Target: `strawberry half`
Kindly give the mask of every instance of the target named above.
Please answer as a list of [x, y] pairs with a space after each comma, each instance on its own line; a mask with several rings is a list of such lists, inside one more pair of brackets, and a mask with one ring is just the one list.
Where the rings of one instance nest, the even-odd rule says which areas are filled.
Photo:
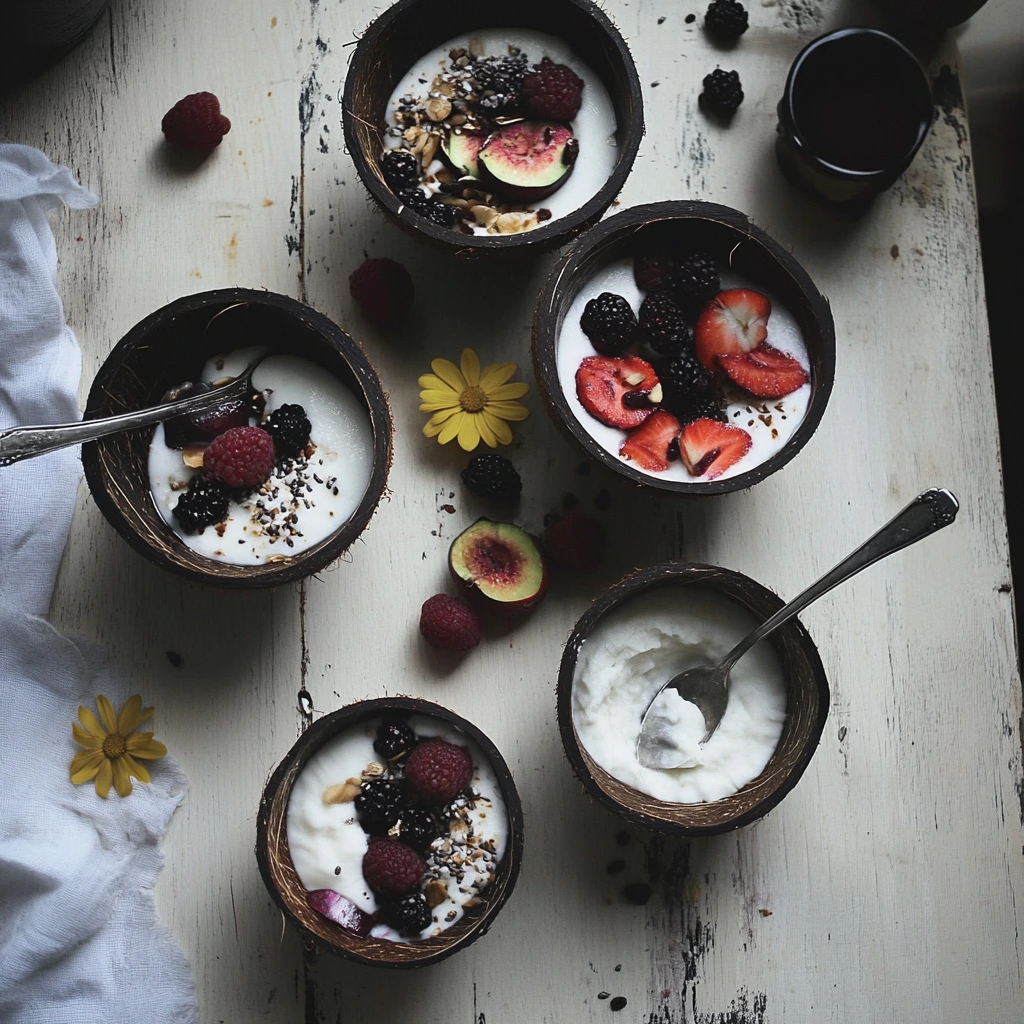
[[751, 351], [763, 342], [767, 336], [767, 322], [771, 312], [771, 303], [762, 293], [748, 289], [730, 289], [719, 293], [707, 304], [699, 317], [695, 328], [694, 339], [696, 354], [703, 366], [714, 369], [716, 357], [725, 354], [741, 355]]
[[700, 418], [687, 425], [680, 435], [680, 451], [685, 465], [690, 474], [697, 477], [705, 477], [709, 480], [716, 478], [733, 465], [749, 451], [752, 443], [750, 435], [742, 428], [707, 418]]
[[[607, 425], [630, 429], [643, 423], [652, 412], [652, 407], [628, 408], [622, 402], [623, 395], [631, 391], [649, 391], [659, 382], [652, 365], [635, 356], [617, 357], [591, 356], [583, 359], [576, 373], [576, 390], [579, 400], [591, 415]], [[626, 378], [636, 378], [636, 383], [630, 383]]]
[[669, 464], [668, 451], [671, 442], [679, 436], [681, 428], [679, 421], [667, 411], [657, 410], [651, 414], [642, 425], [630, 433], [620, 447], [619, 454], [646, 470], [654, 472], [661, 472], [667, 470]]
[[758, 397], [777, 398], [790, 394], [809, 380], [808, 374], [795, 358], [772, 347], [765, 342], [752, 351], [741, 355], [723, 354], [718, 357], [719, 364], [731, 380], [740, 387]]

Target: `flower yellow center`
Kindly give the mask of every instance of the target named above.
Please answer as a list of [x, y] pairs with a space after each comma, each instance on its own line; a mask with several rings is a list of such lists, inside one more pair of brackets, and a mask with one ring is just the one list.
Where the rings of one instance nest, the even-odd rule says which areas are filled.
[[486, 394], [482, 388], [478, 386], [469, 386], [460, 394], [459, 401], [461, 407], [464, 411], [472, 413], [479, 412], [485, 407], [487, 400]]
[[126, 751], [126, 743], [124, 738], [120, 734], [112, 733], [106, 737], [103, 743], [103, 752], [107, 758], [114, 759], [123, 755]]

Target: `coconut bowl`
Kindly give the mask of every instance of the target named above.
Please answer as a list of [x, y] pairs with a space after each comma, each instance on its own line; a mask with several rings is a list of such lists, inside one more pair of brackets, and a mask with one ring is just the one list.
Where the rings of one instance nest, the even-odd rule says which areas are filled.
[[[346, 145], [364, 186], [389, 219], [408, 232], [457, 255], [474, 259], [544, 252], [562, 245], [598, 221], [622, 188], [632, 166], [644, 131], [642, 94], [639, 79], [626, 43], [606, 14], [590, 0], [528, 0], [499, 8], [469, 8], [440, 6], [431, 0], [399, 0], [373, 21], [362, 36], [352, 56], [344, 89], [343, 124]], [[390, 97], [395, 88], [420, 58], [451, 38], [491, 28], [537, 30], [567, 42], [576, 56], [591, 68], [608, 92], [616, 120], [617, 157], [610, 177], [575, 211], [518, 234], [473, 235], [435, 224], [405, 206], [384, 182], [380, 165]]]
[[[257, 819], [256, 857], [262, 877], [272, 897], [302, 936], [323, 950], [363, 964], [389, 968], [418, 968], [439, 962], [472, 944], [486, 932], [515, 887], [523, 852], [523, 810], [510, 770], [497, 748], [479, 728], [448, 709], [420, 698], [390, 697], [356, 702], [319, 719], [304, 732], [273, 772], [263, 792]], [[385, 938], [359, 937], [311, 909], [289, 853], [286, 812], [293, 787], [306, 762], [326, 743], [350, 728], [392, 713], [428, 716], [463, 733], [480, 751], [494, 772], [508, 815], [508, 840], [494, 880], [481, 892], [479, 902], [439, 935], [412, 942], [395, 942]]]
[[384, 491], [392, 454], [392, 423], [389, 409], [378, 375], [358, 345], [330, 319], [292, 298], [263, 291], [231, 288], [185, 296], [163, 307], [136, 325], [118, 342], [98, 372], [89, 393], [84, 418], [103, 417], [158, 404], [168, 388], [191, 379], [210, 356], [247, 345], [265, 345], [270, 351], [294, 354], [322, 366], [339, 379], [365, 408], [372, 429], [373, 451], [370, 478], [363, 497], [349, 519], [324, 540], [294, 556], [258, 565], [233, 565], [203, 556], [189, 548], [162, 519], [150, 491], [147, 463], [152, 428], [125, 432], [83, 445], [82, 455], [86, 479], [97, 505], [114, 528], [135, 549], [155, 564], [195, 582], [230, 588], [273, 587], [309, 576], [338, 559], [365, 529]]
[[798, 782], [818, 745], [828, 713], [830, 695], [826, 676], [813, 640], [796, 618], [788, 622], [763, 642], [772, 644], [783, 669], [787, 690], [787, 715], [777, 747], [762, 772], [731, 796], [705, 803], [675, 803], [651, 797], [617, 779], [597, 764], [580, 741], [573, 720], [573, 681], [581, 646], [608, 614], [638, 596], [663, 588], [689, 588], [716, 593], [743, 608], [759, 623], [767, 619], [785, 604], [776, 594], [739, 572], [701, 563], [667, 563], [637, 571], [602, 593], [577, 623], [563, 651], [557, 685], [557, 716], [563, 747], [572, 769], [591, 796], [627, 821], [652, 831], [695, 838], [719, 834], [750, 824], [774, 808]]
[[[685, 495], [713, 495], [746, 489], [771, 475], [790, 462], [809, 441], [824, 414], [832, 388], [835, 368], [835, 329], [829, 305], [798, 261], [738, 210], [697, 201], [670, 201], [634, 207], [608, 218], [577, 241], [557, 263], [541, 292], [534, 316], [532, 354], [537, 384], [553, 422], [592, 459], [634, 483], [663, 492]], [[635, 467], [595, 439], [581, 418], [588, 416], [573, 396], [571, 403], [560, 377], [558, 363], [560, 338], [570, 307], [597, 274], [610, 263], [642, 253], [706, 251], [714, 255], [720, 268], [733, 270], [770, 292], [790, 311], [803, 336], [810, 362], [810, 399], [804, 418], [788, 440], [763, 462], [735, 475], [704, 481], [663, 478]]]

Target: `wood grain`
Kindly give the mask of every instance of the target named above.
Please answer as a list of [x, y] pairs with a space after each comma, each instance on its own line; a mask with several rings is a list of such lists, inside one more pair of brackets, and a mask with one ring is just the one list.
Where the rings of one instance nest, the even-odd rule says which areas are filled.
[[[606, 1021], [614, 996], [628, 999], [620, 1018], [660, 1024], [1019, 1021], [1024, 890], [1021, 700], [969, 140], [951, 42], [931, 57], [931, 74], [945, 76], [937, 122], [908, 173], [857, 221], [807, 203], [784, 184], [774, 162], [775, 107], [792, 56], [819, 31], [872, 18], [853, 1], [749, 3], [752, 26], [734, 51], [713, 49], [682, 5], [612, 0], [606, 6], [634, 53], [644, 87], [647, 131], [620, 204], [699, 198], [736, 207], [793, 252], [831, 303], [837, 330], [836, 384], [820, 428], [794, 462], [748, 491], [700, 501], [642, 494], [625, 481], [589, 468], [549, 422], [535, 393], [512, 452], [526, 483], [519, 521], [535, 532], [568, 491], [590, 512], [599, 493], [613, 544], [608, 564], [591, 578], [558, 581], [534, 616], [452, 665], [424, 651], [414, 627], [421, 601], [446, 586], [444, 556], [452, 536], [484, 510], [460, 488], [461, 457], [422, 437], [415, 382], [430, 360], [472, 343], [485, 361], [515, 359], [528, 376], [531, 312], [553, 256], [500, 273], [437, 254], [389, 225], [370, 203], [341, 144], [339, 101], [350, 45], [381, 8], [365, 0], [115, 1], [95, 33], [57, 67], [0, 106], [5, 133], [71, 166], [103, 199], [97, 210], [66, 217], [58, 228], [62, 296], [84, 351], [83, 390], [114, 342], [151, 311], [182, 294], [223, 286], [263, 287], [308, 301], [363, 344], [389, 392], [397, 429], [389, 496], [343, 562], [317, 579], [271, 592], [223, 593], [182, 582], [142, 560], [83, 498], [77, 511], [52, 612], [58, 625], [103, 641], [157, 711], [156, 728], [192, 781], [167, 837], [157, 905], [194, 966], [203, 1022], [233, 1021]], [[822, 743], [800, 783], [765, 820], [733, 834], [685, 843], [632, 832], [582, 795], [562, 754], [554, 718], [554, 685], [563, 641], [594, 594], [630, 569], [675, 557], [726, 565], [791, 596], [927, 486], [948, 485], [963, 503], [956, 526], [873, 568], [803, 614], [825, 665], [834, 700]], [[507, 758], [523, 800], [528, 847], [516, 891], [487, 936], [443, 964], [400, 978], [307, 953], [282, 923], [259, 877], [253, 853], [257, 809], [265, 778], [312, 716], [382, 693], [413, 693], [449, 706], [484, 729]], [[414, 275], [419, 297], [411, 326], [394, 338], [375, 334], [348, 298], [347, 279], [367, 253], [401, 259]], [[234, 125], [217, 154], [199, 165], [169, 158], [159, 138], [159, 118], [182, 94], [213, 89]], [[705, 120], [696, 109], [700, 80], [717, 65], [739, 70], [747, 97], [729, 128]], [[631, 882], [653, 886], [647, 904], [630, 903], [621, 892]]]

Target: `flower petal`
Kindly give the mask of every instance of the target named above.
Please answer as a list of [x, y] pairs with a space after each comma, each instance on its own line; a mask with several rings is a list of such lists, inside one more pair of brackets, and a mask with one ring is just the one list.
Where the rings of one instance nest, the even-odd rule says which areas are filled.
[[529, 385], [524, 382], [513, 382], [496, 387], [487, 392], [487, 398], [490, 403], [518, 399], [524, 397], [529, 391]]
[[69, 766], [69, 774], [71, 783], [77, 785], [95, 778], [105, 757], [101, 750], [79, 751], [72, 759]]
[[477, 427], [479, 431], [481, 439], [485, 444], [491, 448], [497, 447], [497, 441], [493, 432], [482, 415], [476, 418]]
[[461, 414], [450, 418], [442, 427], [438, 435], [438, 441], [442, 444], [446, 444], [456, 437], [459, 432], [463, 419], [467, 418], [467, 414], [460, 410]]
[[145, 783], [151, 782], [151, 777], [147, 768], [136, 760], [129, 754], [124, 754], [121, 758], [130, 776], [134, 776], [139, 781]]
[[459, 392], [454, 389], [437, 375], [433, 374], [423, 374], [418, 378], [418, 382], [421, 388], [433, 390], [441, 391], [452, 396], [453, 400], [457, 401]]
[[97, 794], [104, 799], [108, 798], [113, 779], [113, 771], [110, 759], [104, 758], [95, 779], [95, 786]]
[[463, 350], [461, 358], [461, 368], [462, 372], [468, 386], [478, 386], [480, 382], [480, 362], [474, 350], [467, 348]]
[[480, 386], [486, 392], [503, 384], [516, 372], [517, 366], [512, 362], [493, 364], [486, 366], [481, 374]]
[[132, 791], [132, 785], [130, 776], [127, 765], [122, 757], [118, 757], [112, 762], [112, 767], [113, 781], [116, 792], [121, 797], [127, 797]]
[[103, 727], [101, 723], [94, 713], [88, 708], [80, 705], [78, 710], [79, 720], [88, 732], [102, 741], [106, 738], [107, 732]]
[[101, 694], [97, 696], [97, 707], [100, 718], [108, 734], [117, 732], [117, 718], [112, 705], [108, 698]]
[[423, 425], [423, 431], [424, 435], [429, 438], [437, 436], [441, 431], [443, 427], [443, 424], [434, 424], [429, 421]]
[[73, 738], [76, 743], [88, 749], [97, 749], [101, 747], [104, 740], [83, 729], [77, 722], [72, 722], [72, 728]]
[[137, 694], [130, 697], [119, 713], [117, 721], [117, 732], [124, 737], [134, 730], [139, 722], [142, 709], [142, 698]]
[[458, 433], [458, 441], [461, 448], [467, 452], [472, 451], [478, 447], [480, 443], [480, 433], [477, 424], [478, 416], [472, 415], [467, 415], [463, 417]]
[[446, 421], [454, 415], [458, 414], [461, 410], [458, 408], [443, 409], [436, 412], [429, 418], [428, 423], [433, 426], [438, 426]]
[[482, 415], [485, 420], [495, 435], [497, 441], [501, 444], [506, 445], [511, 443], [512, 437], [511, 430], [507, 423], [498, 417], [491, 414], [490, 410], [485, 409]]
[[129, 753], [138, 758], [155, 760], [164, 757], [167, 753], [167, 747], [162, 743], [152, 739], [152, 733], [140, 733], [127, 737], [126, 742], [126, 747]]
[[429, 388], [421, 390], [419, 397], [421, 402], [426, 403], [443, 403], [450, 406], [459, 406], [459, 396], [452, 390], [448, 388]]
[[461, 394], [467, 387], [466, 381], [458, 367], [447, 359], [437, 358], [430, 363], [435, 374], [446, 384], [455, 390], [456, 394]]
[[509, 402], [500, 402], [488, 403], [486, 410], [493, 415], [505, 420], [514, 421], [520, 421], [525, 419], [529, 414], [529, 410], [524, 406], [517, 402], [507, 401]]

